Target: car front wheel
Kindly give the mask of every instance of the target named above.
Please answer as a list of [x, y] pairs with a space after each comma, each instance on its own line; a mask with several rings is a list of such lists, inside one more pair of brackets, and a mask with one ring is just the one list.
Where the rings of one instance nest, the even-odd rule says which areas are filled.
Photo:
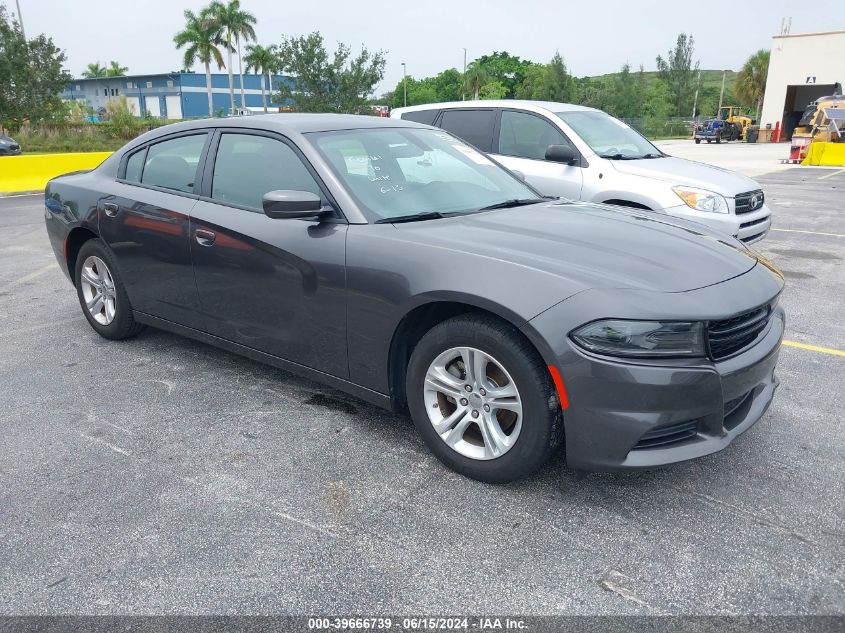
[[410, 359], [406, 387], [410, 411], [416, 427], [433, 453], [447, 466], [466, 476], [490, 483], [503, 483], [524, 477], [540, 468], [562, 441], [562, 417], [560, 405], [548, 368], [531, 344], [514, 328], [494, 318], [480, 315], [468, 315], [454, 318], [437, 325], [420, 340]]

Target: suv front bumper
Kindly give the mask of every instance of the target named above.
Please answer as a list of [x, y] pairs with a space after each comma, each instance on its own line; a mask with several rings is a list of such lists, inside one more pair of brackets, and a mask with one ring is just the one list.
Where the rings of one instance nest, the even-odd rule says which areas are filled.
[[681, 205], [664, 209], [663, 212], [671, 216], [693, 221], [728, 234], [746, 243], [753, 243], [764, 238], [770, 230], [771, 224], [771, 210], [765, 203], [761, 208], [752, 212], [738, 215], [733, 212], [719, 214], [694, 210], [685, 205]]

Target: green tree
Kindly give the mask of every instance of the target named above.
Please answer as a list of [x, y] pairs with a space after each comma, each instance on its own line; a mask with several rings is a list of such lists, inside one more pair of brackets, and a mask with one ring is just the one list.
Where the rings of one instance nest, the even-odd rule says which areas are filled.
[[49, 120], [63, 117], [67, 110], [59, 96], [73, 77], [63, 69], [66, 58], [64, 52], [57, 48], [50, 39], [43, 35], [27, 40], [17, 20], [8, 16], [5, 7], [0, 3], [0, 125], [16, 131], [26, 120], [33, 121]]
[[521, 85], [517, 87], [514, 97], [526, 99], [565, 102], [573, 101], [574, 95], [574, 83], [572, 78], [569, 74], [562, 56], [557, 51], [551, 61], [545, 65], [533, 64], [525, 68]]
[[246, 65], [247, 72], [252, 70], [257, 74], [262, 75], [262, 80], [261, 84], [262, 92], [262, 101], [264, 112], [267, 112], [267, 103], [264, 79], [264, 75], [268, 75], [275, 70], [278, 64], [276, 47], [273, 45], [266, 47], [258, 44], [246, 46], [247, 53], [244, 58]]
[[308, 35], [285, 39], [278, 47], [280, 70], [294, 77], [293, 85], [281, 84], [279, 96], [282, 100], [291, 99], [296, 110], [304, 112], [335, 112], [358, 113], [368, 112], [367, 100], [384, 76], [385, 60], [383, 50], [371, 54], [365, 47], [354, 57], [350, 47], [340, 42], [331, 57], [325, 47], [322, 35], [318, 31]]
[[479, 99], [504, 99], [507, 95], [507, 88], [501, 81], [495, 80], [482, 85], [479, 91]]
[[675, 47], [669, 50], [666, 60], [659, 54], [656, 59], [659, 76], [665, 81], [669, 90], [674, 111], [669, 114], [685, 115], [691, 111], [694, 89], [694, 82], [699, 66], [698, 60], [693, 65], [694, 45], [694, 37], [681, 32], [677, 38]]
[[450, 68], [441, 72], [433, 78], [432, 82], [436, 95], [436, 101], [441, 102], [461, 100], [462, 78], [461, 74], [456, 68]]
[[108, 69], [104, 66], [97, 62], [87, 64], [86, 70], [82, 72], [82, 77], [87, 78], [102, 78], [108, 76]]
[[770, 57], [770, 50], [760, 49], [745, 62], [736, 79], [734, 90], [743, 105], [754, 108], [758, 119], [765, 91]]
[[116, 61], [110, 61], [110, 65], [106, 70], [105, 76], [110, 77], [120, 77], [125, 76], [128, 72], [128, 67], [122, 66]]
[[503, 98], [513, 98], [518, 87], [523, 83], [527, 69], [535, 65], [535, 63], [527, 60], [523, 60], [516, 56], [504, 51], [495, 51], [491, 54], [481, 56], [472, 63], [482, 70], [487, 79], [484, 83], [498, 82], [505, 87], [505, 94]]
[[484, 66], [476, 60], [468, 65], [464, 80], [465, 89], [472, 95], [472, 99], [479, 99], [479, 93], [482, 86], [490, 81], [491, 77]]
[[174, 42], [178, 50], [184, 46], [183, 64], [186, 68], [190, 68], [198, 61], [204, 64], [205, 69], [209, 117], [214, 113], [210, 65], [213, 60], [219, 69], [225, 66], [219, 46], [224, 45], [221, 28], [204, 13], [196, 14], [189, 10], [184, 10], [185, 28], [174, 36]]
[[[233, 113], [235, 108], [231, 53], [236, 50], [238, 55], [241, 99], [241, 107], [245, 107], [245, 95], [243, 85], [243, 77], [240, 44], [242, 39], [247, 41], [256, 39], [254, 28], [257, 19], [250, 13], [240, 8], [240, 0], [230, 0], [226, 3], [214, 0], [208, 8], [207, 14], [210, 18], [212, 23], [219, 27], [224, 35], [228, 60], [228, 74], [231, 109]], [[233, 47], [233, 41], [236, 47]]]

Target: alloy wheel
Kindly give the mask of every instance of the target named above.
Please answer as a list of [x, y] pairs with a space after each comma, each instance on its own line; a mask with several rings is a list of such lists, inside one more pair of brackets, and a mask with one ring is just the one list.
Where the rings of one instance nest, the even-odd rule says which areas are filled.
[[110, 324], [114, 319], [116, 311], [116, 294], [113, 276], [108, 267], [102, 259], [92, 255], [87, 258], [82, 265], [80, 281], [83, 297], [87, 308], [92, 317], [100, 324], [106, 326]]
[[431, 363], [425, 376], [424, 400], [430, 422], [442, 440], [455, 451], [471, 459], [488, 460], [500, 457], [513, 447], [522, 428], [522, 404], [516, 384], [502, 364], [489, 354], [471, 347], [456, 347], [443, 352]]

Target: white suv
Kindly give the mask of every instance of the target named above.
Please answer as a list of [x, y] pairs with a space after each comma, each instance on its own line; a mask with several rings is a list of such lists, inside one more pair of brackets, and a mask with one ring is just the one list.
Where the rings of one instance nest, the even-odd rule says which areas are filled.
[[505, 166], [524, 175], [527, 181], [545, 195], [652, 210], [702, 223], [750, 243], [760, 240], [769, 232], [771, 210], [764, 204], [764, 195], [758, 183], [742, 175], [704, 164], [668, 156], [624, 122], [596, 109], [561, 103], [515, 100], [491, 100], [442, 103], [394, 109], [390, 116], [437, 126], [490, 154]]

